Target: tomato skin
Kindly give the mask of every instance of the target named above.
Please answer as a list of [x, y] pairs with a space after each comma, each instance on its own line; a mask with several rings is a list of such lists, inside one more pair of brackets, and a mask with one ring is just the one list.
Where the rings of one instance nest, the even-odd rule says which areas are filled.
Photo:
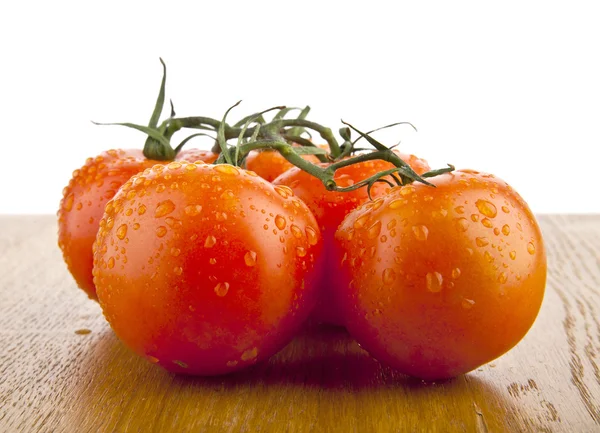
[[[80, 288], [92, 299], [97, 300], [92, 274], [92, 247], [98, 231], [98, 225], [108, 201], [113, 198], [118, 189], [134, 175], [162, 161], [148, 160], [140, 149], [110, 149], [93, 158], [89, 158], [81, 168], [74, 171], [68, 185], [64, 190], [58, 213], [58, 243], [69, 271]], [[179, 153], [178, 158], [195, 158], [194, 160], [210, 160], [214, 153], [190, 148]]]
[[186, 161], [192, 163], [198, 161], [202, 161], [208, 164], [212, 163], [216, 161], [219, 155], [209, 150], [205, 150], [196, 148], [185, 148], [178, 153], [176, 157], [176, 161]]
[[316, 302], [316, 285], [321, 272], [315, 261], [321, 251], [322, 242], [316, 221], [308, 209], [288, 188], [274, 186], [249, 171], [226, 165], [172, 163], [165, 166], [157, 165], [127, 182], [107, 206], [94, 247], [94, 279], [100, 304], [108, 321], [121, 340], [134, 351], [170, 371], [199, 375], [212, 375], [232, 372], [268, 358], [289, 342], [304, 322]]
[[465, 170], [429, 179], [437, 188], [416, 184], [395, 188], [377, 200], [362, 206], [349, 214], [336, 233], [336, 255], [342, 266], [335, 294], [345, 316], [347, 330], [372, 356], [406, 374], [428, 380], [450, 378], [467, 372], [500, 356], [519, 342], [533, 324], [542, 303], [546, 278], [546, 254], [540, 229], [526, 203], [509, 185], [493, 176]]
[[[343, 325], [343, 319], [338, 310], [332, 307], [334, 303], [331, 290], [339, 270], [339, 262], [333, 259], [334, 243], [334, 234], [346, 215], [355, 208], [369, 200], [367, 188], [361, 188], [351, 192], [343, 192], [327, 191], [322, 182], [315, 177], [297, 168], [292, 168], [277, 178], [273, 183], [277, 185], [285, 185], [291, 188], [297, 196], [305, 202], [315, 216], [322, 234], [324, 242], [324, 267], [329, 270], [324, 276], [321, 289], [322, 293], [322, 299], [315, 310], [314, 319], [318, 322], [323, 322], [336, 325]], [[373, 160], [359, 163], [336, 170], [335, 180], [338, 186], [345, 187], [372, 176], [377, 173], [395, 167], [390, 163], [380, 160]], [[426, 161], [413, 155], [399, 154], [418, 174], [422, 174], [430, 169]], [[374, 199], [384, 194], [390, 189], [389, 185], [382, 183], [376, 183], [371, 190], [371, 195]], [[324, 168], [328, 164], [318, 164]]]
[[[280, 175], [295, 166], [287, 161], [278, 151], [270, 150], [262, 150], [260, 151], [251, 151], [246, 158], [245, 168], [254, 172], [264, 179], [270, 182], [274, 180]], [[302, 155], [303, 158], [313, 163], [319, 163], [318, 159], [313, 155]], [[318, 146], [322, 148], [327, 148], [324, 146]]]

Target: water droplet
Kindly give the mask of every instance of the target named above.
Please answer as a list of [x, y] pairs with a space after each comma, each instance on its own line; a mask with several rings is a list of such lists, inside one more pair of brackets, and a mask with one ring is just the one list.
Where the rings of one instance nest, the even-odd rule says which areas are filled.
[[509, 226], [505, 224], [502, 228], [502, 233], [507, 236], [510, 234], [510, 228]]
[[463, 214], [464, 212], [464, 206], [458, 206], [453, 210], [459, 214]]
[[286, 226], [287, 223], [285, 218], [282, 216], [278, 214], [275, 218], [275, 224], [279, 230], [284, 230]]
[[507, 281], [507, 276], [505, 272], [501, 272], [498, 277], [497, 281], [502, 284], [506, 283]]
[[238, 363], [239, 362], [235, 360], [233, 361], [229, 361], [225, 364], [229, 367], [235, 367]]
[[487, 228], [492, 228], [493, 226], [493, 224], [491, 220], [487, 218], [485, 218], [480, 222]]
[[493, 256], [488, 252], [490, 251], [485, 251], [484, 256], [485, 259], [490, 263], [494, 261], [495, 260]]
[[210, 258], [209, 261], [210, 264], [212, 265], [216, 264], [217, 260], [214, 258]]
[[479, 247], [483, 247], [488, 245], [489, 244], [489, 240], [485, 237], [477, 237], [476, 240], [476, 245]]
[[174, 267], [173, 271], [177, 276], [178, 274], [178, 276], [182, 274], [183, 270], [183, 268], [179, 266], [175, 267]]
[[122, 224], [117, 230], [116, 233], [116, 237], [117, 235], [118, 239], [123, 240], [125, 237], [127, 233], [128, 227], [126, 224]]
[[157, 193], [160, 193], [164, 191], [166, 187], [165, 186], [165, 185], [161, 183], [156, 186], [156, 189], [155, 189]]
[[113, 268], [115, 264], [115, 260], [114, 257], [111, 256], [108, 260], [108, 268], [111, 269]]
[[438, 272], [431, 272], [426, 274], [426, 280], [427, 290], [434, 293], [440, 292], [442, 288], [443, 278], [443, 276]]
[[469, 248], [466, 248], [466, 251], [469, 256], [472, 256], [474, 253], [473, 249]]
[[516, 226], [519, 231], [523, 231], [522, 228], [521, 224], [519, 223], [517, 223]]
[[155, 210], [155, 218], [157, 218], [165, 216], [171, 213], [175, 208], [175, 204], [170, 200], [164, 200], [166, 201], [159, 202]]
[[412, 231], [416, 239], [420, 241], [426, 241], [428, 237], [428, 229], [426, 226], [422, 225], [412, 226]]
[[217, 240], [216, 239], [214, 236], [210, 235], [206, 237], [204, 245], [205, 248], [211, 248], [215, 245]]
[[196, 205], [190, 205], [186, 206], [184, 210], [187, 216], [194, 216], [199, 214], [201, 212], [202, 208], [202, 206], [198, 204]]
[[378, 209], [382, 206], [383, 202], [384, 201], [382, 197], [379, 198], [372, 202], [372, 206], [371, 206], [373, 210], [377, 210]]
[[501, 208], [503, 212], [508, 213], [510, 213], [510, 209], [506, 206], [502, 206]]
[[405, 199], [396, 199], [390, 202], [388, 207], [391, 209], [397, 209], [401, 207], [406, 204], [407, 204], [407, 200]]
[[311, 227], [307, 226], [305, 230], [307, 237], [309, 245], [313, 246], [317, 244], [318, 240], [317, 232]]
[[230, 200], [236, 197], [232, 190], [226, 190], [221, 194], [220, 198], [223, 200]]
[[263, 229], [266, 230], [268, 230], [269, 227], [266, 223], [264, 226], [263, 224]]
[[476, 205], [481, 214], [482, 214], [490, 218], [494, 218], [497, 214], [497, 210], [495, 205], [492, 203], [486, 200], [484, 200], [480, 199], [476, 201]]
[[170, 254], [175, 257], [179, 256], [181, 252], [181, 250], [179, 248], [173, 247], [170, 250]]
[[307, 253], [306, 249], [300, 246], [296, 247], [296, 253], [298, 257], [305, 257]]
[[253, 251], [248, 251], [244, 256], [244, 260], [246, 265], [250, 267], [255, 266], [257, 257], [257, 253]]
[[146, 207], [144, 204], [141, 204], [138, 209], [138, 215], [143, 215], [146, 211], [147, 208]]
[[356, 219], [353, 225], [353, 226], [355, 229], [359, 229], [363, 227], [365, 225], [368, 220], [370, 216], [369, 214], [363, 214], [363, 215]]
[[166, 235], [167, 231], [167, 228], [164, 226], [160, 226], [156, 228], [156, 234], [158, 237], [162, 237]]
[[229, 165], [221, 164], [219, 164], [214, 166], [214, 170], [220, 173], [233, 175], [237, 175], [239, 174], [239, 170], [233, 166]]
[[382, 280], [385, 285], [389, 285], [393, 283], [396, 279], [396, 275], [395, 271], [391, 268], [387, 268], [383, 271], [382, 276]]
[[407, 196], [415, 192], [416, 188], [412, 185], [408, 185], [403, 187], [400, 189], [400, 194], [404, 196]]
[[387, 226], [386, 226], [388, 230], [390, 230], [394, 228], [396, 226], [397, 222], [395, 219], [392, 219], [392, 220], [388, 222]]
[[455, 219], [455, 226], [457, 231], [461, 232], [465, 232], [468, 228], [469, 224], [467, 219], [463, 217]]
[[215, 216], [217, 221], [222, 222], [226, 220], [227, 220], [228, 215], [224, 212], [217, 212]]
[[454, 268], [451, 273], [453, 279], [457, 279], [459, 278], [461, 274], [461, 270], [458, 268]]
[[291, 231], [294, 237], [298, 239], [302, 238], [303, 234], [300, 228], [293, 224], [292, 224], [290, 228]]
[[185, 169], [188, 171], [192, 171], [197, 169], [197, 166], [194, 164], [186, 164]]
[[534, 244], [531, 242], [529, 242], [527, 246], [527, 250], [529, 254], [533, 255], [534, 254], [536, 250]]
[[477, 214], [473, 214], [471, 215], [471, 219], [474, 223], [475, 222], [479, 221], [479, 215]]
[[470, 309], [474, 306], [475, 302], [474, 300], [463, 298], [461, 302], [461, 304], [462, 308], [466, 309]]
[[248, 361], [257, 358], [258, 352], [258, 350], [255, 346], [253, 349], [249, 349], [243, 352], [243, 354], [241, 356], [241, 360], [244, 361]]
[[368, 236], [371, 240], [372, 239], [376, 238], [379, 234], [381, 230], [381, 221], [377, 221], [372, 225], [368, 228]]
[[283, 198], [287, 198], [294, 195], [292, 189], [287, 186], [283, 185], [278, 185], [274, 187], [275, 191]]
[[509, 255], [512, 260], [515, 260], [516, 256], [516, 251], [510, 251]]
[[173, 170], [181, 168], [181, 163], [177, 162], [172, 162], [167, 165], [167, 167], [168, 169]]

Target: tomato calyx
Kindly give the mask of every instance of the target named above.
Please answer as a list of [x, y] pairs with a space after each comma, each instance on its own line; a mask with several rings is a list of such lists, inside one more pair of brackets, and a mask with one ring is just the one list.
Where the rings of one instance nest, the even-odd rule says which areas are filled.
[[173, 121], [175, 114], [173, 103], [170, 100], [170, 116], [159, 125], [160, 117], [164, 108], [166, 80], [167, 73], [166, 66], [162, 58], [159, 58], [163, 68], [163, 75], [159, 91], [153, 112], [147, 126], [134, 124], [129, 122], [115, 123], [107, 123], [91, 122], [97, 125], [105, 126], [111, 125], [123, 126], [137, 130], [147, 135], [143, 150], [143, 154], [147, 159], [161, 161], [172, 161], [186, 143], [191, 139], [198, 136], [208, 135], [206, 134], [194, 134], [182, 141], [177, 147], [173, 148], [171, 144], [171, 139], [174, 133], [181, 129], [181, 126]]

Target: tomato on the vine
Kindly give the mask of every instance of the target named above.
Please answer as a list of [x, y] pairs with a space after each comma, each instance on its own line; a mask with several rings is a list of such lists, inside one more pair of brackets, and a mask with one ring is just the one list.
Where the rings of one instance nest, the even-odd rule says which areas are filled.
[[[315, 216], [322, 234], [324, 242], [324, 249], [323, 260], [328, 271], [323, 277], [321, 299], [315, 311], [314, 317], [316, 321], [326, 322], [331, 324], [342, 325], [343, 321], [337, 309], [331, 307], [332, 301], [330, 289], [337, 277], [339, 263], [332, 259], [334, 235], [336, 230], [348, 213], [369, 199], [366, 187], [349, 192], [328, 191], [319, 179], [298, 168], [291, 168], [272, 182], [277, 185], [285, 185], [292, 189], [296, 195], [304, 201]], [[345, 187], [350, 186], [377, 173], [395, 167], [391, 163], [381, 160], [371, 160], [357, 163], [337, 170], [334, 179], [339, 187]], [[417, 174], [422, 174], [431, 169], [426, 161], [415, 156], [401, 153], [397, 154], [414, 169]], [[386, 193], [391, 188], [386, 183], [375, 183], [370, 192], [372, 197], [375, 198]], [[327, 164], [320, 164], [322, 168]]]
[[[58, 212], [58, 242], [69, 270], [78, 285], [91, 299], [97, 299], [92, 276], [92, 246], [98, 231], [98, 225], [103, 215], [106, 204], [113, 197], [120, 187], [134, 175], [161, 162], [146, 158], [141, 149], [116, 150], [112, 149], [104, 152], [94, 158], [89, 158], [82, 167], [74, 171], [68, 185], [63, 191], [63, 195]], [[186, 159], [214, 161], [212, 152], [189, 149], [179, 153], [176, 159]]]
[[315, 305], [320, 269], [317, 260], [323, 246], [318, 226], [309, 208], [285, 186], [274, 186], [251, 172], [229, 165], [212, 165], [173, 162], [167, 165], [156, 165], [126, 182], [106, 208], [94, 248], [94, 279], [100, 304], [108, 321], [120, 339], [137, 353], [169, 370], [181, 373], [211, 375], [231, 372], [265, 359], [277, 352], [295, 335]]
[[[245, 167], [254, 172], [267, 181], [271, 182], [280, 175], [295, 166], [289, 162], [278, 152], [274, 150], [262, 150], [260, 151], [251, 151], [246, 158]], [[319, 163], [318, 159], [313, 155], [303, 155], [303, 158], [313, 163]]]
[[533, 324], [542, 303], [546, 277], [546, 256], [540, 228], [526, 203], [509, 185], [492, 175], [464, 170], [428, 179], [436, 188], [417, 183], [393, 188], [389, 193], [349, 213], [336, 233], [336, 257], [341, 266], [335, 290], [335, 296], [344, 315], [346, 327], [361, 345], [375, 357], [406, 374], [429, 380], [448, 378], [470, 371], [500, 356], [519, 342]]

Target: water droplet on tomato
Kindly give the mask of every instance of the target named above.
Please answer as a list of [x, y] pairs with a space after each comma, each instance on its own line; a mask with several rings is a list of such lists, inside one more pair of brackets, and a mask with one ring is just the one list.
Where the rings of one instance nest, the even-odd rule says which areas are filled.
[[420, 241], [426, 241], [428, 237], [428, 229], [426, 226], [422, 225], [412, 226], [412, 231], [416, 239]]
[[501, 208], [503, 212], [508, 213], [510, 213], [510, 209], [506, 206], [502, 206]]
[[458, 268], [454, 268], [451, 273], [453, 279], [457, 279], [459, 278], [461, 274], [461, 270]]
[[248, 361], [257, 358], [258, 354], [258, 349], [259, 348], [255, 347], [247, 350], [242, 353], [241, 358], [242, 361]]
[[64, 205], [64, 207], [63, 205], [65, 211], [69, 212], [72, 210], [74, 199], [74, 195], [75, 194], [71, 193], [65, 198]]
[[220, 222], [226, 221], [228, 217], [226, 213], [224, 212], [217, 212], [215, 216], [216, 216], [216, 220]]
[[487, 218], [485, 218], [480, 222], [487, 228], [492, 228], [493, 226], [493, 224], [491, 220]]
[[397, 223], [396, 219], [393, 219], [389, 221], [386, 226], [388, 230], [389, 230], [393, 229], [396, 225]]
[[167, 168], [171, 170], [175, 170], [181, 168], [181, 163], [177, 162], [172, 162], [167, 165]]
[[280, 230], [284, 230], [286, 226], [287, 223], [285, 218], [282, 216], [278, 214], [275, 218], [275, 223], [276, 227]]
[[296, 253], [298, 257], [305, 257], [307, 253], [306, 249], [300, 246], [296, 247]]
[[307, 226], [305, 230], [307, 237], [309, 245], [313, 246], [317, 244], [318, 240], [317, 232], [311, 227]]
[[381, 230], [381, 221], [376, 221], [375, 223], [368, 228], [368, 236], [371, 240], [372, 239], [376, 238], [379, 234]]
[[512, 260], [515, 260], [516, 256], [516, 251], [510, 251], [509, 255]]
[[141, 204], [138, 209], [138, 215], [143, 215], [146, 211], [147, 208], [146, 207], [144, 204]]
[[383, 271], [382, 276], [382, 280], [385, 285], [389, 285], [393, 283], [395, 281], [396, 277], [396, 272], [391, 268], [387, 268]]
[[457, 231], [461, 232], [465, 232], [468, 228], [469, 224], [467, 219], [463, 217], [455, 219], [455, 226]]
[[117, 229], [116, 234], [117, 238], [121, 240], [123, 240], [125, 237], [127, 233], [128, 226], [125, 224], [123, 224]]
[[182, 274], [183, 270], [184, 269], [180, 266], [176, 266], [178, 267], [174, 267], [173, 270], [174, 273], [179, 276], [180, 275]]
[[195, 216], [199, 214], [202, 210], [202, 206], [198, 204], [194, 205], [189, 205], [184, 208], [186, 215], [191, 216]]
[[463, 214], [464, 212], [464, 206], [458, 206], [454, 208], [455, 212], [457, 212], [459, 214]]
[[488, 245], [489, 244], [489, 240], [485, 237], [477, 237], [476, 240], [476, 245], [479, 247], [483, 247]]
[[391, 209], [397, 209], [407, 204], [407, 200], [405, 199], [395, 199], [390, 202], [388, 207]]
[[287, 198], [294, 195], [292, 189], [291, 190], [288, 186], [282, 185], [278, 185], [274, 187], [275, 191], [283, 198]]
[[527, 246], [527, 250], [529, 254], [533, 255], [534, 254], [536, 250], [534, 244], [531, 242], [529, 242]]
[[510, 234], [510, 228], [509, 226], [505, 224], [502, 228], [502, 233], [507, 236]]
[[244, 259], [246, 266], [252, 267], [256, 265], [257, 253], [253, 251], [247, 251], [245, 255], [244, 254]]
[[181, 252], [181, 250], [179, 248], [173, 247], [170, 250], [170, 254], [175, 257], [179, 256]]
[[357, 229], [362, 228], [366, 223], [370, 217], [370, 215], [368, 214], [363, 214], [363, 215], [356, 219], [353, 225], [354, 228]]
[[426, 282], [427, 290], [433, 293], [441, 292], [443, 281], [443, 276], [438, 272], [431, 272], [426, 274]]
[[407, 196], [414, 193], [416, 189], [413, 185], [409, 185], [402, 187], [400, 190], [400, 194], [404, 196]]
[[220, 173], [225, 174], [233, 175], [237, 175], [239, 174], [239, 170], [233, 166], [229, 165], [221, 164], [219, 164], [214, 166], [214, 170]]
[[494, 218], [497, 214], [497, 210], [495, 205], [492, 203], [486, 200], [484, 200], [480, 199], [476, 201], [476, 205], [481, 214], [482, 214], [490, 218]]
[[221, 199], [224, 200], [230, 200], [236, 197], [232, 190], [225, 190], [220, 196]]
[[293, 223], [290, 228], [291, 231], [294, 237], [298, 239], [302, 238], [303, 235], [301, 229], [295, 225]]
[[470, 309], [475, 305], [475, 301], [470, 299], [464, 298], [463, 298], [461, 302], [461, 304], [462, 308], [466, 309]]
[[216, 239], [214, 236], [210, 235], [206, 237], [204, 245], [205, 248], [211, 248], [215, 245], [217, 240]]
[[164, 200], [166, 201], [159, 202], [155, 210], [155, 218], [159, 218], [167, 215], [171, 213], [175, 208], [175, 204], [170, 200]]
[[157, 193], [159, 193], [163, 192], [166, 188], [164, 184], [161, 183], [157, 185], [155, 190], [156, 190]]
[[474, 222], [478, 222], [479, 220], [479, 215], [477, 214], [472, 214], [471, 216], [471, 220]]
[[505, 272], [501, 272], [498, 277], [497, 281], [502, 284], [506, 283], [507, 281], [507, 274]]
[[115, 264], [115, 260], [114, 257], [111, 256], [108, 260], [108, 262], [107, 264], [109, 269], [111, 269], [113, 268]]
[[495, 260], [493, 256], [488, 252], [490, 251], [485, 251], [484, 256], [485, 259], [490, 263], [494, 261]]
[[217, 260], [214, 258], [210, 258], [209, 261], [210, 264], [212, 265], [216, 264]]

